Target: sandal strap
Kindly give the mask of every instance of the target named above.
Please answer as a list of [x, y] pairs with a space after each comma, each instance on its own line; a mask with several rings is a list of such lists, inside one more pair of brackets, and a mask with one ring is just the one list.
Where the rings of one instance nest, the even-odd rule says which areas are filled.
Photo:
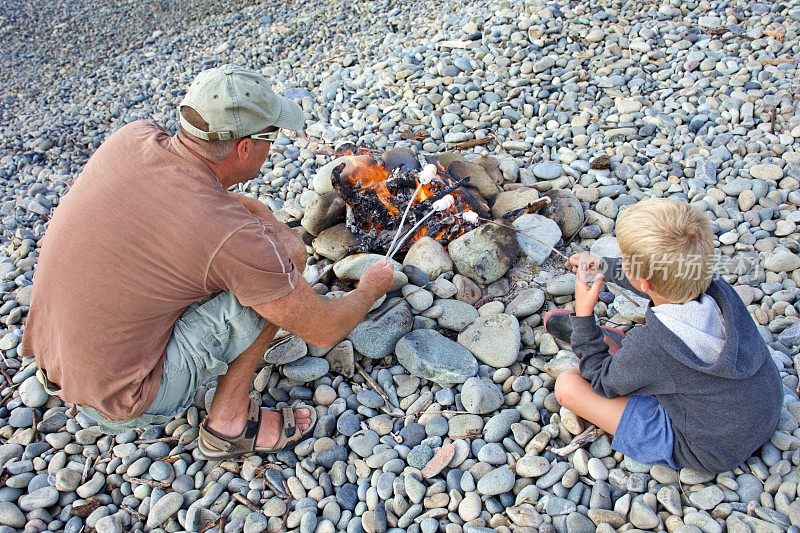
[[297, 430], [296, 422], [294, 415], [294, 409], [291, 407], [285, 407], [281, 409], [283, 422], [282, 429], [283, 435], [288, 438], [290, 438], [294, 436]]
[[209, 428], [206, 423], [207, 419], [203, 421], [200, 428], [201, 436], [206, 445], [221, 451], [229, 453], [244, 453], [253, 451], [255, 447], [255, 443], [261, 418], [260, 399], [254, 395], [250, 397], [250, 402], [247, 421], [241, 433], [234, 437], [226, 437]]
[[[284, 407], [279, 410], [272, 410], [279, 412], [282, 417], [281, 430], [276, 443], [270, 447], [257, 447], [255, 443], [261, 421], [260, 397], [253, 395], [251, 399], [248, 415], [248, 420], [243, 430], [238, 436], [231, 438], [224, 437], [207, 426], [207, 419], [202, 422], [200, 428], [200, 438], [203, 442], [203, 445], [225, 454], [236, 455], [254, 452], [273, 452], [282, 450], [289, 444], [301, 440], [316, 423], [316, 413], [314, 409], [302, 404], [292, 407]], [[303, 433], [297, 426], [294, 409], [306, 409], [310, 414], [311, 427]]]

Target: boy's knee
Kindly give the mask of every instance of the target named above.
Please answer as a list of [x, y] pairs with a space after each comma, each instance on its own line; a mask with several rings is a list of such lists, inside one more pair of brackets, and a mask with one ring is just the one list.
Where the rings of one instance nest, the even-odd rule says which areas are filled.
[[555, 393], [556, 401], [562, 406], [569, 408], [572, 398], [574, 398], [574, 392], [584, 380], [583, 378], [577, 370], [570, 370], [564, 372], [558, 376], [555, 385]]

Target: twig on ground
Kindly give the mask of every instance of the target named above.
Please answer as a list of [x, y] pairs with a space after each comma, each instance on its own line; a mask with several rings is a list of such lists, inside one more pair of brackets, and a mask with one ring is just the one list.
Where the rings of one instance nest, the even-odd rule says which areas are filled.
[[317, 277], [308, 284], [312, 286], [319, 282], [325, 275], [333, 269], [333, 264], [330, 264], [323, 268], [323, 270], [319, 273]]
[[90, 465], [91, 457], [86, 457], [82, 474], [82, 484], [86, 482], [87, 481], [90, 468]]
[[297, 336], [291, 333], [278, 337], [275, 337], [270, 343], [267, 348], [267, 352], [268, 351], [290, 340]]
[[561, 448], [549, 448], [552, 453], [561, 457], [564, 457], [575, 451], [579, 448], [586, 444], [593, 442], [605, 433], [604, 431], [593, 426], [591, 426], [583, 432], [575, 437], [573, 439], [569, 444]]
[[479, 139], [473, 139], [453, 144], [453, 149], [460, 150], [467, 149], [486, 144], [493, 141], [497, 141], [497, 137], [492, 133], [486, 136]]
[[142, 440], [136, 441], [138, 445], [139, 444], [150, 444], [162, 442], [167, 442], [178, 441], [178, 438], [177, 438], [169, 436], [168, 437], [156, 438], [158, 439]]
[[170, 483], [162, 482], [153, 480], [149, 480], [135, 477], [127, 477], [126, 480], [132, 483], [142, 484], [152, 488], [166, 488], [170, 486]]
[[209, 522], [200, 529], [198, 533], [205, 533], [210, 530], [216, 528], [222, 531], [225, 523], [225, 516], [221, 516], [215, 520]]
[[[12, 390], [9, 394], [1, 399], [0, 400], [0, 407], [4, 406], [11, 398], [13, 398], [16, 391]], [[19, 386], [17, 385], [13, 385], [12, 388], [15, 389]]]
[[402, 416], [402, 410], [398, 414], [399, 409], [391, 407], [391, 404], [388, 396], [383, 389], [364, 369], [358, 362], [355, 362], [355, 367], [372, 389], [381, 396], [385, 403], [382, 409], [385, 413], [394, 416]]
[[147, 517], [139, 513], [130, 507], [126, 505], [121, 505], [120, 508], [135, 518], [139, 521], [145, 522], [146, 521]]
[[[469, 412], [461, 410], [445, 410], [441, 411], [436, 411], [435, 414], [440, 415], [452, 415], [473, 414]], [[402, 417], [403, 419], [414, 417], [419, 417], [425, 414], [424, 410], [434, 402], [431, 401], [421, 410], [414, 413], [407, 414]]]
[[587, 224], [588, 222], [588, 218], [584, 217], [584, 219], [582, 223], [579, 227], [570, 237], [570, 238], [565, 241], [564, 246], [565, 248], [569, 246], [569, 245], [579, 233]]
[[[244, 505], [254, 512], [260, 513], [264, 512], [256, 504], [256, 503], [243, 496], [237, 493], [232, 496], [236, 501]], [[268, 481], [267, 483], [271, 485]]]

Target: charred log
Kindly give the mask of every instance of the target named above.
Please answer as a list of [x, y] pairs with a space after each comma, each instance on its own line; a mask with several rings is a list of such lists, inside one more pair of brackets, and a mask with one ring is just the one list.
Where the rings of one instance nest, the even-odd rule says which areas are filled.
[[[333, 188], [346, 204], [346, 224], [348, 229], [360, 238], [357, 249], [384, 252], [388, 250], [399, 228], [403, 213], [408, 210], [402, 230], [404, 234], [424, 218], [424, 222], [411, 238], [399, 245], [399, 251], [406, 251], [420, 236], [430, 236], [444, 245], [478, 225], [466, 222], [461, 216], [462, 211], [474, 211], [480, 218], [489, 218], [490, 212], [489, 207], [480, 195], [467, 187], [471, 177], [456, 179], [440, 167], [439, 177], [418, 188], [420, 166], [410, 150], [398, 150], [387, 152], [380, 161], [351, 146], [345, 146], [341, 153], [360, 153], [360, 157], [354, 157], [333, 170], [331, 177]], [[457, 198], [456, 207], [443, 212], [432, 212], [433, 203], [449, 194]]]
[[548, 197], [542, 197], [530, 203], [524, 207], [513, 210], [506, 213], [500, 217], [504, 220], [513, 220], [524, 214], [532, 214], [551, 204], [551, 199]]

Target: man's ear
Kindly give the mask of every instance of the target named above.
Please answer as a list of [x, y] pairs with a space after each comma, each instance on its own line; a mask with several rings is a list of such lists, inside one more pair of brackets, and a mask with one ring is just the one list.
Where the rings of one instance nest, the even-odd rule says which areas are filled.
[[237, 143], [236, 148], [237, 154], [240, 160], [247, 160], [251, 154], [252, 148], [252, 143], [250, 139], [242, 139]]

